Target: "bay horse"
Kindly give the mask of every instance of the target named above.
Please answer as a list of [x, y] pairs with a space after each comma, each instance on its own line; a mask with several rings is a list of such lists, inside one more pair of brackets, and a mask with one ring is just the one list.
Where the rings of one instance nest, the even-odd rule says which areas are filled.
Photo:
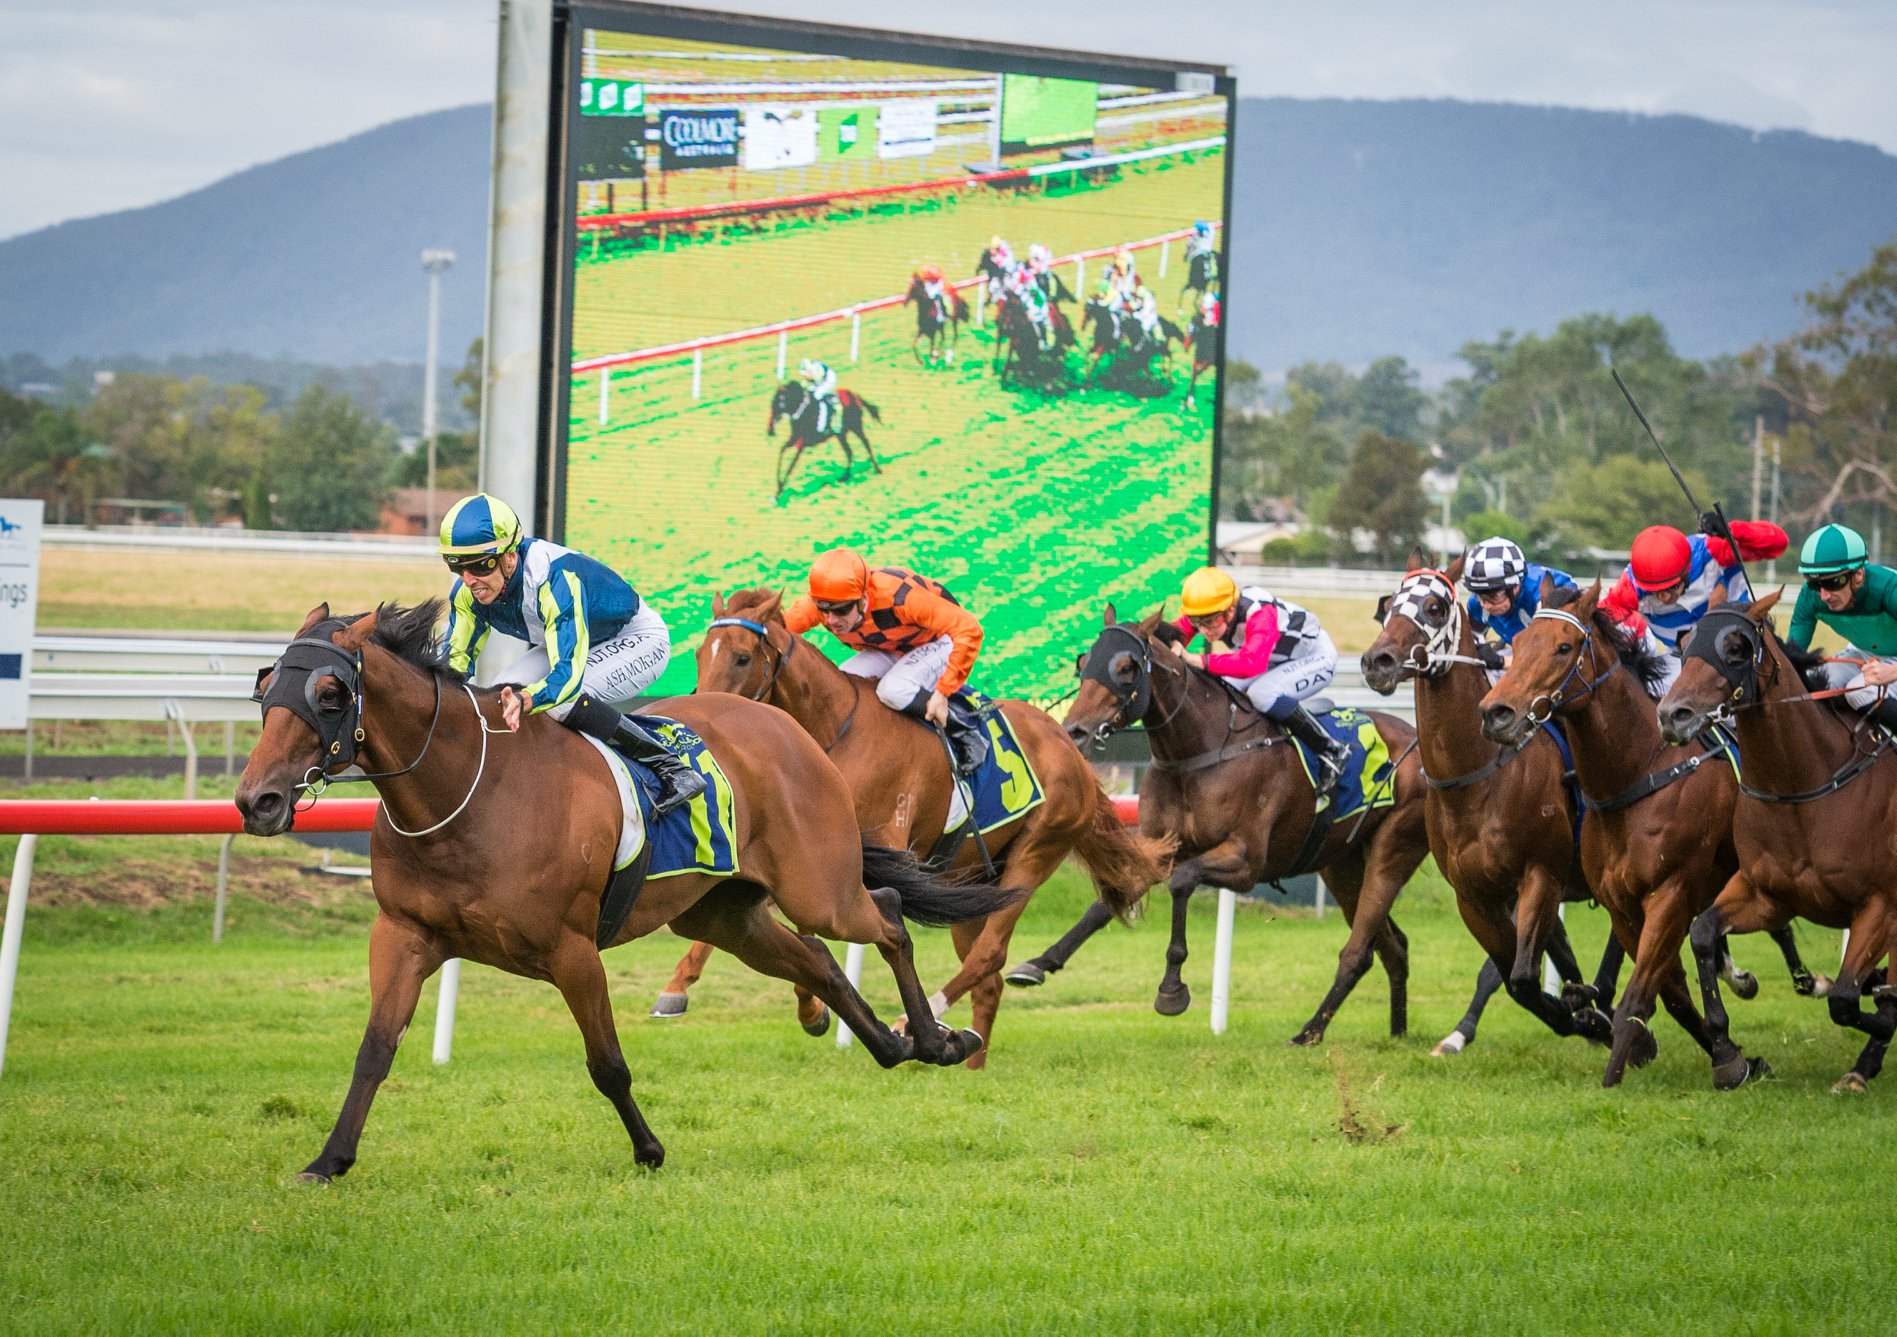
[[[847, 674], [786, 627], [780, 592], [757, 587], [714, 598], [712, 627], [697, 649], [698, 692], [727, 692], [779, 707], [807, 731], [843, 774], [862, 831], [885, 846], [927, 853], [941, 838], [949, 811], [952, 783], [942, 742], [932, 731], [880, 701], [870, 680]], [[1018, 900], [981, 922], [969, 921], [950, 929], [962, 968], [932, 1001], [938, 1016], [963, 995], [972, 993], [973, 1029], [989, 1045], [1003, 989], [1001, 975], [1015, 925], [1028, 900], [1070, 854], [1086, 867], [1111, 914], [1125, 919], [1166, 872], [1171, 840], [1127, 831], [1089, 765], [1050, 715], [1023, 700], [999, 703], [1046, 797], [1036, 809], [963, 843], [949, 871], [974, 876], [990, 858], [999, 884]], [[681, 962], [665, 992], [681, 1001], [702, 970], [709, 949], [696, 946]], [[986, 1049], [968, 1062], [977, 1069], [986, 1062]]]
[[[1712, 1034], [1695, 1005], [1679, 959], [1690, 925], [1739, 868], [1732, 821], [1738, 793], [1733, 767], [1722, 742], [1698, 738], [1685, 750], [1667, 747], [1650, 693], [1668, 672], [1665, 659], [1599, 610], [1599, 581], [1585, 591], [1545, 591], [1540, 610], [1513, 642], [1513, 661], [1481, 702], [1482, 733], [1495, 743], [1514, 748], [1551, 716], [1565, 722], [1584, 807], [1580, 846], [1587, 883], [1612, 920], [1614, 937], [1636, 961], [1613, 1020], [1613, 1040], [1602, 1086], [1617, 1086], [1629, 1061], [1639, 1067], [1655, 1055], [1655, 1042], [1646, 1025], [1658, 998], [1688, 1034], [1709, 1054], [1715, 1087], [1731, 1089], [1768, 1070], [1762, 1060], [1747, 1058], [1729, 1038]], [[1787, 928], [1775, 932], [1800, 992], [1810, 994], [1816, 981], [1803, 967]]]
[[[1897, 924], [1897, 881], [1891, 876], [1892, 840], [1887, 833], [1897, 793], [1897, 767], [1891, 742], [1864, 717], [1813, 701], [1802, 674], [1820, 663], [1816, 656], [1791, 654], [1769, 621], [1779, 591], [1743, 607], [1711, 607], [1685, 641], [1682, 673], [1656, 709], [1667, 741], [1684, 744], [1717, 720], [1729, 720], [1740, 747], [1741, 772], [1733, 825], [1738, 867], [1689, 931], [1711, 1031], [1725, 1038], [1729, 1022], [1718, 989], [1718, 936], [1784, 927], [1794, 917], [1849, 931], [1849, 942], [1827, 998], [1831, 1020], [1869, 1037], [1856, 1061], [1834, 1086], [1835, 1091], [1862, 1092], [1879, 1071], [1897, 1025], [1897, 958], [1892, 958], [1883, 986], [1875, 984], [1876, 966], [1891, 948]], [[1860, 1008], [1866, 991], [1876, 1000], [1871, 1013]]]
[[[1153, 1005], [1161, 1015], [1181, 1015], [1190, 1005], [1190, 991], [1182, 979], [1189, 899], [1201, 883], [1248, 893], [1258, 884], [1308, 870], [1319, 872], [1350, 927], [1331, 989], [1291, 1044], [1317, 1045], [1340, 1006], [1370, 967], [1373, 950], [1390, 980], [1390, 1035], [1403, 1036], [1407, 1029], [1408, 942], [1390, 915], [1394, 900], [1427, 853], [1421, 769], [1413, 755], [1414, 732], [1395, 716], [1371, 714], [1393, 760], [1394, 804], [1335, 821], [1314, 851], [1305, 848], [1318, 818], [1315, 795], [1289, 736], [1210, 674], [1185, 664], [1176, 654], [1177, 631], [1157, 612], [1137, 623], [1120, 623], [1108, 604], [1103, 628], [1083, 662], [1082, 681], [1063, 724], [1077, 746], [1099, 745], [1112, 732], [1143, 722], [1154, 755], [1139, 796], [1140, 831], [1152, 839], [1177, 838], [1178, 849], [1168, 882], [1173, 904], [1166, 968]], [[1065, 965], [1077, 947], [1110, 919], [1098, 903], [1055, 947], [1009, 975], [1009, 983], [1034, 984]]]
[[[1159, 317], [1156, 323], [1158, 338], [1148, 338], [1130, 312], [1115, 312], [1103, 301], [1093, 297], [1084, 305], [1083, 328], [1092, 327], [1092, 340], [1082, 382], [1092, 382], [1097, 374], [1125, 378], [1151, 378], [1150, 364], [1155, 357], [1163, 356], [1169, 368], [1173, 345], [1186, 342], [1186, 332], [1164, 316]], [[1107, 370], [1100, 371], [1103, 362]]]
[[1077, 345], [1072, 327], [1057, 307], [1049, 306], [1048, 317], [1053, 336], [1053, 348], [1044, 347], [1041, 334], [1021, 302], [1013, 298], [996, 304], [997, 376], [1004, 386], [1018, 380], [1046, 390], [1067, 385], [1070, 379], [1065, 360], [1066, 352]]
[[[1407, 677], [1415, 682], [1416, 737], [1426, 791], [1425, 808], [1430, 851], [1453, 890], [1462, 920], [1497, 971], [1511, 998], [1556, 1034], [1606, 1043], [1612, 1026], [1598, 1005], [1610, 1001], [1621, 962], [1613, 944], [1592, 987], [1583, 984], [1558, 911], [1565, 899], [1587, 899], [1588, 889], [1576, 847], [1574, 806], [1564, 783], [1565, 764], [1556, 742], [1538, 730], [1499, 750], [1481, 738], [1478, 705], [1488, 688], [1487, 670], [1455, 587], [1466, 559], [1460, 554], [1445, 572], [1418, 566], [1409, 572], [1385, 606], [1382, 631], [1360, 658], [1365, 683], [1387, 696]], [[1434, 1052], [1456, 1053], [1473, 1039], [1484, 999], [1480, 991], [1470, 1013]], [[1567, 987], [1558, 999], [1541, 987], [1540, 958], [1548, 952]]]
[[[924, 1023], [898, 1035], [876, 1018], [816, 935], [877, 945], [912, 1016], [927, 1018], [927, 994], [917, 978], [904, 920], [951, 924], [1006, 909], [1013, 895], [978, 883], [953, 884], [922, 871], [908, 854], [872, 845], [860, 835], [842, 777], [808, 736], [780, 712], [729, 696], [676, 699], [667, 711], [708, 743], [730, 786], [735, 874], [683, 873], [645, 884], [614, 931], [601, 912], [621, 831], [620, 798], [609, 764], [587, 740], [542, 714], [528, 717], [511, 735], [501, 724], [497, 693], [476, 690], [445, 666], [436, 634], [443, 602], [432, 598], [408, 610], [386, 603], [370, 614], [334, 619], [325, 604], [312, 611], [281, 659], [258, 675], [264, 727], [235, 791], [246, 832], [267, 837], [291, 830], [298, 792], [321, 791], [333, 772], [359, 760], [383, 800], [370, 844], [377, 913], [370, 935], [370, 1016], [342, 1113], [304, 1179], [325, 1182], [350, 1170], [372, 1100], [410, 1023], [423, 983], [447, 958], [463, 958], [555, 984], [582, 1032], [588, 1072], [630, 1134], [636, 1164], [656, 1169], [665, 1151], [631, 1097], [631, 1076], [617, 1039], [600, 951], [665, 927], [728, 949], [759, 972], [789, 980], [819, 997], [854, 1029], [884, 1068], [911, 1059], [947, 1066], [979, 1052], [979, 1037]], [[787, 928], [769, 913], [773, 904], [796, 929]]]
[[880, 464], [865, 431], [865, 414], [881, 423], [879, 407], [847, 388], [838, 390], [839, 412], [835, 420], [825, 423], [819, 431], [819, 406], [816, 398], [800, 380], [783, 381], [772, 397], [766, 438], [774, 438], [780, 420], [788, 421], [787, 435], [778, 452], [774, 500], [780, 503], [791, 476], [806, 449], [834, 439], [845, 453], [846, 481], [853, 477], [854, 452], [849, 439], [853, 435], [858, 439], [875, 473], [880, 473]]
[[918, 362], [925, 367], [954, 361], [960, 327], [970, 319], [968, 303], [954, 287], [945, 285], [941, 298], [930, 297], [921, 276], [913, 276], [903, 302], [916, 305], [917, 331], [911, 347]]
[[1196, 398], [1196, 386], [1202, 374], [1216, 366], [1222, 341], [1222, 327], [1195, 314], [1191, 322], [1189, 341], [1192, 352], [1192, 366], [1187, 392], [1189, 398]]

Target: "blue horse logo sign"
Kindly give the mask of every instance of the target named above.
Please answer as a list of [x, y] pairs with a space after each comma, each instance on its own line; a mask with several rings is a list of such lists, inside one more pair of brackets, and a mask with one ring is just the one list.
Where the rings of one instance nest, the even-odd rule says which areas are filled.
[[663, 171], [697, 168], [734, 166], [738, 163], [740, 114], [737, 108], [666, 109], [659, 115], [660, 165]]

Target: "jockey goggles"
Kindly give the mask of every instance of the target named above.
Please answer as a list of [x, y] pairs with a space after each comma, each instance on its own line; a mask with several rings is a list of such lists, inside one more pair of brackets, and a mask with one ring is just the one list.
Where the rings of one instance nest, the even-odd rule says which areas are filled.
[[845, 616], [855, 610], [861, 601], [856, 599], [837, 602], [818, 600], [813, 600], [818, 611], [824, 615], [838, 617]]
[[450, 571], [458, 575], [470, 573], [480, 575], [487, 575], [496, 570], [500, 564], [501, 554], [483, 554], [471, 555], [447, 554], [442, 558]]
[[1814, 591], [1827, 592], [1837, 592], [1848, 588], [1855, 572], [1847, 571], [1828, 575], [1808, 577], [1805, 582], [1806, 586]]

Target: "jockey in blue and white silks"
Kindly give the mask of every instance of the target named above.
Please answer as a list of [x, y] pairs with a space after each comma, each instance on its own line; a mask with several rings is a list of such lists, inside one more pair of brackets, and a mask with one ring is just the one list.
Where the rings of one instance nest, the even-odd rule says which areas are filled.
[[1540, 609], [1541, 589], [1544, 578], [1555, 588], [1578, 589], [1578, 583], [1564, 572], [1528, 561], [1518, 545], [1497, 535], [1479, 542], [1470, 552], [1462, 577], [1464, 585], [1472, 592], [1467, 604], [1468, 617], [1479, 638], [1482, 629], [1492, 632], [1508, 646]]
[[530, 651], [501, 673], [503, 721], [516, 730], [523, 714], [542, 713], [615, 746], [652, 771], [660, 784], [654, 807], [661, 813], [704, 790], [704, 778], [622, 713], [660, 674], [671, 657], [670, 635], [662, 619], [619, 574], [594, 559], [546, 540], [524, 535], [517, 515], [500, 499], [479, 493], [455, 504], [444, 518], [439, 535], [440, 553], [455, 576], [444, 649], [449, 669], [466, 674], [493, 630], [526, 642]]

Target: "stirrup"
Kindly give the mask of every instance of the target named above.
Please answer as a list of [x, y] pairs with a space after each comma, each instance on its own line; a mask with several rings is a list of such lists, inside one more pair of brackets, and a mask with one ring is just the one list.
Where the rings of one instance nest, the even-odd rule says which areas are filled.
[[653, 797], [653, 813], [656, 818], [669, 812], [705, 792], [707, 785], [705, 777], [694, 768], [681, 764], [674, 768], [650, 768], [658, 784], [658, 791]]

